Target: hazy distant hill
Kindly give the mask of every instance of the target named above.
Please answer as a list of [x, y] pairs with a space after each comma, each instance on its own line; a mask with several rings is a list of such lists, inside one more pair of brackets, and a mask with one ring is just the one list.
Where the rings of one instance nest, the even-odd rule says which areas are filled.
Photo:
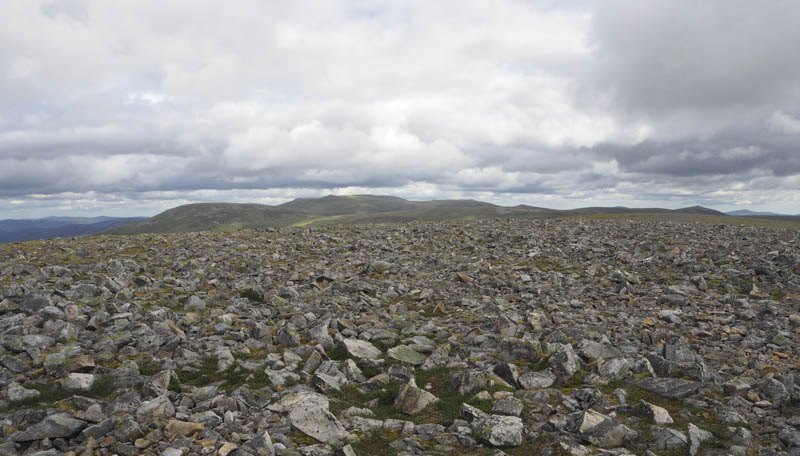
[[560, 212], [569, 213], [573, 215], [608, 214], [674, 214], [699, 215], [720, 216], [726, 216], [722, 212], [700, 206], [695, 206], [677, 209], [651, 208], [631, 208], [619, 207], [591, 207], [574, 209]]
[[744, 209], [742, 210], [738, 210], [726, 212], [727, 215], [732, 216], [783, 216], [786, 214], [782, 214], [771, 212], [761, 212]]
[[655, 208], [637, 209], [620, 207], [612, 208], [583, 208], [571, 210], [558, 210], [522, 205], [508, 207], [472, 200], [451, 200], [411, 201], [392, 196], [369, 195], [331, 196], [320, 198], [301, 198], [276, 206], [254, 204], [212, 203], [193, 204], [176, 207], [150, 218], [108, 230], [109, 234], [124, 234], [239, 230], [237, 229], [313, 225], [371, 223], [394, 223], [414, 221], [461, 220], [473, 220], [503, 218], [546, 218], [576, 216], [643, 214], [709, 215], [726, 217], [724, 213], [698, 206], [674, 210]]
[[38, 219], [12, 219], [0, 220], [0, 243], [15, 242], [78, 236], [93, 234], [135, 221], [142, 220], [141, 217], [124, 218], [114, 217], [49, 217]]

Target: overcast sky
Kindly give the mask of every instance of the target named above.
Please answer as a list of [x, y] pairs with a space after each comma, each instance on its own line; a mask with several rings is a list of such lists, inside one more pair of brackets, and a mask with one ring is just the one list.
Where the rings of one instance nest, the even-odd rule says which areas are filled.
[[557, 208], [589, 206], [680, 207], [698, 204], [724, 210], [746, 208], [800, 214], [800, 2], [735, 0], [525, 1], [297, 1], [3, 0], [0, 4], [0, 219], [55, 215], [150, 215], [183, 203], [201, 201], [280, 203], [298, 196], [363, 193], [390, 194], [413, 199], [471, 198], [509, 205], [522, 203]]

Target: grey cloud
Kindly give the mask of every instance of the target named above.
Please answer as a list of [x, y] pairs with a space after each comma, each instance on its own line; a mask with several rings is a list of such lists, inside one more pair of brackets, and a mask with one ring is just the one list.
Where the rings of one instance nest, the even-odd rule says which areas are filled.
[[782, 104], [786, 102], [796, 103], [800, 84], [800, 62], [792, 57], [800, 46], [800, 34], [796, 25], [800, 22], [800, 4], [792, 1], [759, 2], [755, 3], [745, 0], [678, 1], [648, 0], [632, 2], [617, 0], [596, 4], [590, 41], [596, 57], [592, 74], [593, 83], [610, 90], [614, 103], [634, 114], [656, 117], [682, 110], [720, 110], [745, 108], [749, 111]]
[[[790, 188], [800, 173], [800, 83], [800, 63], [792, 56], [800, 44], [800, 6], [793, 2], [710, 1], [510, 2], [487, 7], [485, 2], [324, 2], [312, 10], [291, 2], [274, 3], [246, 0], [224, 11], [214, 1], [114, 2], [83, 0], [29, 2], [11, 0], [0, 7], [0, 97], [0, 200], [44, 198], [54, 206], [62, 193], [91, 193], [97, 204], [146, 199], [180, 201], [179, 193], [198, 198], [276, 190], [284, 195], [356, 187], [360, 189], [422, 189], [427, 196], [466, 194], [505, 195], [517, 203], [527, 195], [561, 201], [584, 198], [594, 206], [608, 197], [636, 200], [738, 201], [733, 194], [768, 203], [775, 194]], [[731, 188], [730, 182], [744, 183], [744, 190]]]

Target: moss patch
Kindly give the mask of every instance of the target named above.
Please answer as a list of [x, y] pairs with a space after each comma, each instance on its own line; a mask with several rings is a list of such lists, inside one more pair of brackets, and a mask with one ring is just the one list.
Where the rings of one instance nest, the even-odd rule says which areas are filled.
[[25, 384], [26, 388], [36, 390], [40, 392], [39, 396], [18, 401], [13, 401], [9, 402], [8, 406], [0, 411], [6, 412], [24, 409], [43, 409], [52, 407], [58, 402], [74, 395], [78, 395], [98, 399], [110, 400], [114, 398], [120, 390], [119, 386], [113, 378], [109, 375], [101, 375], [96, 378], [94, 383], [88, 391], [68, 389], [63, 387], [59, 382], [43, 384]]

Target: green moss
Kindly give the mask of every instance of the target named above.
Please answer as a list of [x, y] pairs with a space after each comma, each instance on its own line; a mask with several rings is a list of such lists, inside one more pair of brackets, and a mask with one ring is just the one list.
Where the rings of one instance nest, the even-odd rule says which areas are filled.
[[144, 358], [137, 361], [138, 366], [140, 374], [147, 376], [152, 376], [163, 370], [160, 364], [156, 362], [151, 358]]
[[[636, 405], [642, 400], [665, 408], [676, 423], [668, 426], [684, 433], [688, 433], [688, 426], [690, 422], [702, 429], [709, 431], [715, 438], [703, 444], [708, 447], [717, 447], [730, 440], [729, 425], [717, 420], [711, 413], [686, 404], [680, 399], [667, 398], [631, 385], [616, 381], [612, 381], [608, 384], [599, 388], [605, 393], [610, 394], [614, 389], [621, 388], [627, 391], [626, 403]], [[644, 432], [643, 438], [647, 438], [650, 424], [643, 420], [641, 428], [635, 427], [637, 431]], [[693, 416], [687, 421], [681, 420], [681, 416], [687, 411]], [[636, 415], [635, 411], [627, 416]]]
[[342, 345], [336, 345], [334, 348], [326, 349], [326, 353], [330, 359], [338, 361], [342, 361], [348, 359], [349, 355], [346, 350]]
[[109, 375], [101, 375], [96, 378], [94, 383], [88, 391], [67, 389], [62, 387], [60, 383], [56, 382], [44, 384], [25, 384], [26, 388], [36, 390], [40, 392], [39, 396], [18, 401], [11, 401], [8, 406], [0, 411], [5, 412], [24, 409], [42, 409], [53, 407], [56, 403], [74, 395], [79, 395], [99, 399], [109, 400], [114, 398], [120, 390], [115, 380]]
[[781, 301], [786, 297], [786, 293], [782, 289], [778, 288], [775, 288], [770, 294], [770, 299], [777, 301]]
[[357, 455], [382, 455], [386, 456], [398, 454], [398, 451], [391, 447], [391, 443], [401, 437], [398, 433], [393, 432], [383, 429], [379, 429], [367, 434], [367, 435], [353, 443], [352, 447]]
[[370, 409], [375, 413], [375, 418], [384, 420], [390, 418], [407, 420], [410, 418], [394, 409], [393, 403], [399, 392], [402, 385], [398, 382], [393, 382], [386, 385], [381, 389], [376, 391], [361, 392], [355, 385], [349, 384], [343, 387], [340, 392], [333, 396], [337, 399], [330, 404], [331, 411], [336, 414], [350, 407], [365, 407], [367, 403], [377, 399], [377, 405]]
[[201, 359], [200, 365], [192, 368], [187, 367], [178, 371], [177, 374], [180, 383], [197, 387], [205, 386], [218, 380], [217, 373], [218, 358], [215, 356], [206, 356]]
[[239, 296], [248, 300], [254, 303], [262, 303], [266, 301], [263, 295], [254, 289], [248, 288], [239, 292]]

